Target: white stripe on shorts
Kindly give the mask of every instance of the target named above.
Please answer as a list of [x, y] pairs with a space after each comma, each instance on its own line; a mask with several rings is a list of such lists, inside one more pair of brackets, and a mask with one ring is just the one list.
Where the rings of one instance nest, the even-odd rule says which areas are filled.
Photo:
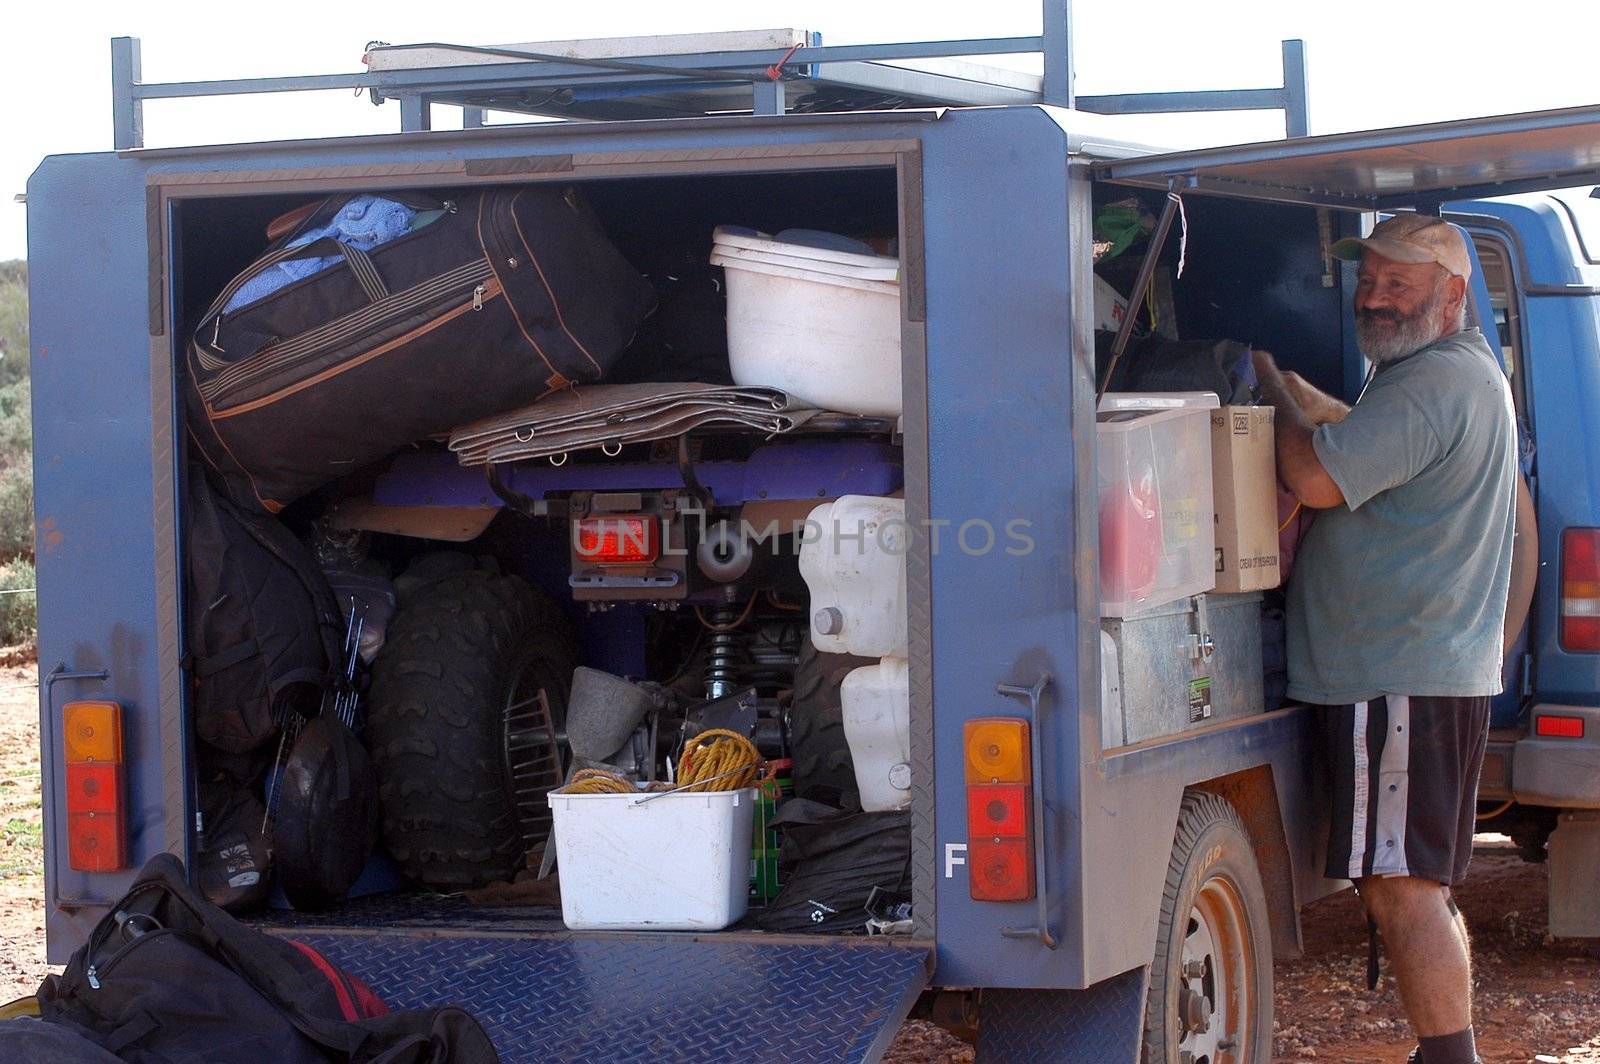
[[1353, 880], [1363, 877], [1367, 835], [1366, 829], [1369, 794], [1369, 762], [1367, 744], [1368, 702], [1354, 703], [1352, 717], [1353, 787], [1351, 814], [1351, 839], [1348, 877]]
[[1372, 874], [1403, 876], [1409, 874], [1405, 844], [1406, 840], [1409, 779], [1410, 704], [1408, 695], [1386, 695], [1388, 710], [1388, 726], [1378, 770], [1378, 792], [1375, 823], [1376, 836]]

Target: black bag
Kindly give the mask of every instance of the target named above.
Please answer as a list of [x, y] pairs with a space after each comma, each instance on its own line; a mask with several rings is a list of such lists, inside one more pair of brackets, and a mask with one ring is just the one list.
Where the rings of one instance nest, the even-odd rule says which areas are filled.
[[342, 621], [328, 584], [309, 551], [275, 517], [242, 511], [213, 491], [197, 464], [191, 466], [186, 499], [186, 664], [194, 681], [192, 707], [196, 733], [204, 743], [234, 754], [254, 749], [268, 740], [291, 712], [314, 716], [338, 662]]
[[[271, 511], [400, 447], [483, 416], [533, 402], [550, 391], [602, 378], [654, 303], [653, 290], [610, 243], [574, 190], [540, 186], [469, 191], [451, 199], [406, 204], [440, 209], [432, 220], [368, 252], [326, 236], [302, 247], [287, 246], [299, 234], [324, 230], [353, 196], [330, 197], [227, 286], [200, 320], [189, 348], [189, 402], [200, 444], [237, 502]], [[336, 257], [342, 260], [229, 312], [223, 309], [243, 286], [289, 259]]]
[[361, 981], [338, 969], [309, 946], [248, 928], [205, 900], [185, 880], [183, 866], [173, 856], [162, 853], [147, 863], [128, 892], [100, 922], [60, 975], [48, 976], [38, 991], [41, 1019], [70, 1027], [123, 1060], [140, 1064], [234, 1064], [246, 1060], [277, 1064], [494, 1064], [499, 1058], [485, 1032], [469, 1014], [452, 1007], [392, 1013]]
[[[1185, 392], [1204, 391], [1216, 394], [1221, 405], [1250, 405], [1254, 400], [1253, 392], [1256, 384], [1250, 346], [1231, 340], [1175, 341], [1157, 334], [1130, 341], [1107, 389], [1112, 392]], [[1097, 380], [1104, 380], [1115, 334], [1108, 331], [1096, 331]]]
[[232, 781], [223, 773], [211, 772], [204, 775], [199, 784], [199, 798], [204, 830], [201, 846], [195, 860], [198, 884], [204, 896], [214, 904], [230, 912], [243, 912], [260, 906], [268, 898], [271, 849], [265, 834], [265, 809], [251, 790]]
[[866, 904], [874, 888], [895, 892], [909, 889], [911, 845], [908, 812], [844, 812], [811, 800], [795, 798], [784, 802], [772, 824], [782, 830], [779, 894], [756, 919], [761, 929], [774, 932], [863, 933], [869, 916]]

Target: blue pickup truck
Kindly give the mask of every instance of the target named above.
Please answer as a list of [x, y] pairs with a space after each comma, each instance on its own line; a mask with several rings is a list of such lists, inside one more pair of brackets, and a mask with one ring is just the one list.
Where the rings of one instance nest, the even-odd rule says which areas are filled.
[[1444, 215], [1465, 229], [1474, 245], [1484, 286], [1478, 297], [1492, 308], [1493, 340], [1499, 344], [1525, 437], [1524, 470], [1537, 510], [1539, 566], [1531, 610], [1507, 660], [1505, 692], [1495, 703], [1489, 749], [1479, 787], [1481, 828], [1510, 834], [1527, 860], [1549, 862], [1549, 932], [1558, 937], [1600, 937], [1600, 897], [1595, 878], [1600, 832], [1600, 667], [1596, 630], [1591, 543], [1600, 538], [1594, 492], [1593, 388], [1600, 359], [1600, 187], [1586, 186], [1447, 205]]
[[[905, 559], [911, 757], [901, 766], [911, 848], [904, 904], [874, 935], [569, 931], [548, 906], [482, 908], [400, 883], [315, 913], [280, 908], [254, 920], [307, 940], [400, 1006], [457, 1001], [480, 1016], [506, 1060], [875, 1061], [909, 1014], [975, 1033], [980, 1061], [1266, 1062], [1272, 1053], [1272, 958], [1298, 952], [1300, 906], [1343, 886], [1320, 876], [1325, 832], [1306, 707], [1255, 702], [1214, 716], [1192, 696], [1262, 669], [1256, 604], [1218, 596], [1198, 596], [1172, 623], [1211, 659], [1181, 657], [1176, 718], [1109, 692], [1099, 581], [1094, 277], [1097, 211], [1129, 200], [1159, 219], [1130, 294], [1191, 337], [1232, 337], [1267, 349], [1319, 387], [1353, 398], [1364, 373], [1349, 316], [1354, 275], [1327, 248], [1388, 210], [1444, 211], [1472, 234], [1479, 255], [1479, 320], [1493, 319], [1527, 433], [1543, 563], [1483, 782], [1485, 825], [1510, 831], [1534, 857], [1550, 851], [1555, 931], [1598, 934], [1591, 883], [1600, 852], [1600, 630], [1600, 448], [1586, 416], [1600, 388], [1600, 201], [1578, 185], [1600, 181], [1600, 109], [1579, 109], [1161, 154], [1122, 138], [1116, 113], [1209, 105], [1286, 108], [1291, 133], [1304, 134], [1304, 68], [1287, 45], [1284, 87], [1194, 98], [1073, 97], [1064, 5], [1046, 5], [1045, 37], [864, 48], [666, 42], [621, 62], [613, 50], [426, 56], [353, 75], [231, 83], [143, 84], [135, 41], [115, 42], [117, 151], [46, 158], [28, 184], [49, 959], [64, 962], [151, 855], [197, 856], [206, 827], [198, 809], [184, 593], [185, 349], [203, 307], [260, 250], [267, 221], [316, 197], [356, 190], [427, 191], [555, 182], [581, 190], [623, 253], [701, 260], [715, 225], [873, 232], [898, 260], [901, 416], [821, 422], [796, 436], [722, 438], [714, 452], [606, 449], [561, 467], [540, 460], [497, 465], [495, 490], [433, 443], [406, 447], [332, 494], [342, 530], [367, 533], [398, 571], [464, 549], [569, 619], [582, 664], [663, 681], [752, 661], [797, 688], [805, 626], [786, 589], [729, 576], [702, 599], [721, 658], [695, 658], [693, 611], [661, 609], [636, 587], [615, 602], [576, 601], [565, 524], [600, 493], [641, 506], [711, 485], [720, 511], [802, 509], [850, 493], [902, 500], [911, 527], [1021, 521], [1030, 550], [939, 550], [915, 535]], [[393, 135], [160, 149], [140, 147], [142, 105], [162, 97], [356, 86], [401, 102], [405, 130]], [[89, 702], [119, 729], [113, 790], [86, 812], [68, 786], [66, 715]], [[973, 721], [998, 719], [1017, 736], [1018, 833], [990, 840]], [[1044, 78], [908, 65], [922, 56], [1044, 51]], [[481, 712], [509, 722], [531, 672], [508, 667]], [[482, 108], [582, 120], [484, 126]], [[430, 131], [435, 106], [463, 106], [466, 129]], [[1223, 614], [1256, 639], [1225, 644]]]

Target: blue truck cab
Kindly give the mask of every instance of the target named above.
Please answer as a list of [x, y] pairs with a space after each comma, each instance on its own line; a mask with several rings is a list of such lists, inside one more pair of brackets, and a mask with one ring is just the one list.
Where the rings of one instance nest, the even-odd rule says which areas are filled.
[[[350, 483], [358, 523], [404, 567], [445, 546], [475, 552], [539, 589], [572, 619], [584, 663], [636, 676], [655, 667], [649, 601], [587, 611], [571, 598], [564, 508], [580, 495], [683, 492], [710, 485], [719, 509], [812, 505], [850, 492], [902, 498], [912, 529], [1021, 522], [1029, 550], [942, 548], [915, 534], [907, 554], [909, 910], [876, 935], [569, 931], [548, 906], [476, 907], [401, 883], [316, 913], [279, 909], [249, 919], [312, 943], [399, 1007], [458, 1001], [481, 1018], [506, 1060], [875, 1061], [910, 1014], [974, 1031], [981, 1061], [1266, 1061], [1271, 1057], [1272, 958], [1300, 950], [1299, 907], [1343, 886], [1320, 875], [1326, 827], [1307, 707], [1257, 702], [1236, 715], [1179, 720], [1131, 742], [1106, 696], [1098, 537], [1094, 220], [1098, 208], [1132, 199], [1160, 221], [1134, 285], [1190, 336], [1247, 340], [1325, 389], [1353, 399], [1363, 373], [1349, 308], [1355, 273], [1327, 250], [1386, 210], [1446, 208], [1475, 237], [1487, 282], [1479, 317], [1495, 316], [1531, 434], [1543, 563], [1515, 704], [1495, 735], [1506, 778], [1484, 786], [1491, 813], [1536, 826], [1561, 817], [1549, 849], [1587, 859], [1600, 674], [1582, 639], [1600, 577], [1561, 572], [1571, 540], [1600, 524], [1585, 399], [1599, 386], [1595, 203], [1571, 192], [1509, 200], [1483, 198], [1600, 180], [1600, 112], [1592, 108], [1165, 154], [1121, 138], [1115, 112], [1173, 108], [1174, 98], [1072, 98], [1063, 5], [1046, 5], [1046, 38], [930, 45], [670, 52], [619, 64], [532, 53], [306, 81], [142, 85], [134, 41], [116, 44], [118, 151], [46, 158], [28, 185], [49, 959], [64, 962], [149, 857], [167, 851], [193, 862], [203, 840], [184, 640], [184, 589], [184, 351], [198, 310], [260, 250], [264, 222], [314, 197], [353, 190], [422, 190], [556, 182], [582, 189], [625, 255], [665, 247], [696, 255], [715, 224], [891, 233], [899, 260], [902, 416], [888, 425], [843, 424], [792, 439], [740, 440], [714, 457], [609, 451], [566, 466], [515, 461], [496, 468], [500, 491], [433, 445], [407, 446]], [[354, 86], [401, 100], [405, 131], [392, 135], [159, 149], [138, 146], [141, 102], [166, 95]], [[69, 707], [92, 701], [115, 706], [121, 743], [114, 868], [80, 860], [64, 724]], [[980, 722], [999, 719], [1020, 735], [1018, 865], [985, 864], [972, 844], [986, 841]], [[878, 60], [1044, 49], [1044, 79], [926, 75]], [[1255, 107], [1304, 105], [1303, 68], [1279, 90], [1250, 90], [1234, 102]], [[480, 126], [483, 106], [599, 121]], [[430, 131], [432, 106], [466, 107], [466, 129]], [[1208, 643], [1203, 601], [1180, 619], [1188, 646]], [[1260, 649], [1215, 666], [1260, 675]]]

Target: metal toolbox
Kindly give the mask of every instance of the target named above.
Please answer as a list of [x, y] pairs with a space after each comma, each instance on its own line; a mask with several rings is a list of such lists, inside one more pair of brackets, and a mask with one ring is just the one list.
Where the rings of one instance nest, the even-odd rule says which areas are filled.
[[1264, 708], [1260, 592], [1237, 594], [1204, 594], [1164, 605], [1134, 616], [1102, 619], [1102, 724], [1103, 746], [1108, 748], [1166, 736], [1219, 721], [1260, 713]]

